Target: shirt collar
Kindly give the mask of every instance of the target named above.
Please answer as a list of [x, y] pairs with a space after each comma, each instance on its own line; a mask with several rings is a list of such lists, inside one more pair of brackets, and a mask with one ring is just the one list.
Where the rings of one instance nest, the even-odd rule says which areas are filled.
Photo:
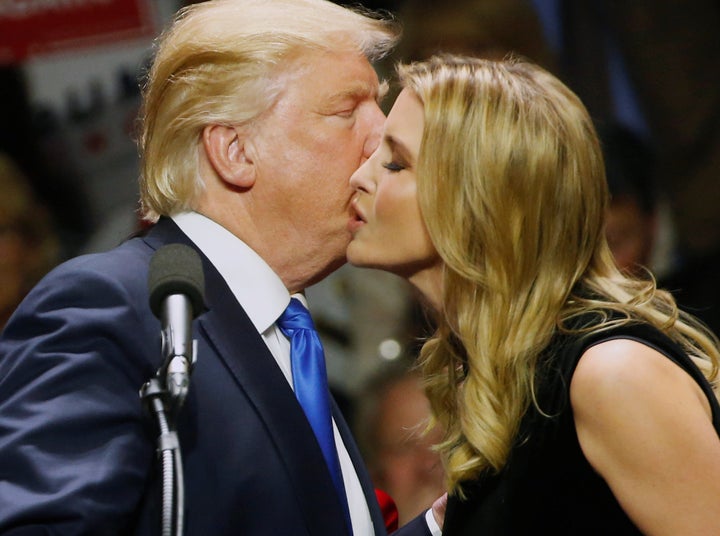
[[263, 333], [272, 326], [288, 305], [290, 298], [288, 291], [279, 277], [262, 258], [245, 243], [225, 228], [205, 216], [195, 212], [183, 212], [172, 216], [172, 219], [206, 256], [224, 279], [235, 297], [246, 312], [259, 333]]

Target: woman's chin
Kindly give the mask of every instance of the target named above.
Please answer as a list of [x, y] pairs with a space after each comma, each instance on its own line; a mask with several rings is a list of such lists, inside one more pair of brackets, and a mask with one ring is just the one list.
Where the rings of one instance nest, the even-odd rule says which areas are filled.
[[346, 258], [348, 263], [356, 267], [378, 269], [382, 270], [387, 268], [386, 266], [377, 262], [378, 260], [376, 255], [369, 255], [363, 246], [359, 243], [353, 240], [349, 245], [346, 252]]
[[353, 246], [352, 241], [347, 250], [346, 255], [347, 262], [352, 265], [358, 267], [368, 267], [368, 263], [364, 256], [356, 251], [353, 250]]

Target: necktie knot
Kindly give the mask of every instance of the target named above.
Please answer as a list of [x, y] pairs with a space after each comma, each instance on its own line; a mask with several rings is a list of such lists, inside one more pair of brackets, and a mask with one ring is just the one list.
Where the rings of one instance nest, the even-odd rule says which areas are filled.
[[309, 330], [316, 331], [310, 314], [307, 308], [296, 298], [292, 298], [288, 306], [279, 318], [277, 323], [281, 330], [287, 337], [292, 338], [293, 333], [298, 330]]

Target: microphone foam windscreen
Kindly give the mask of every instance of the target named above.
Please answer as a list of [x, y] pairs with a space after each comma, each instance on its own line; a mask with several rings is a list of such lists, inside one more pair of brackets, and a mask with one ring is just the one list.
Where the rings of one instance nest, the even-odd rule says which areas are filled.
[[163, 300], [169, 295], [178, 294], [186, 295], [191, 302], [194, 318], [202, 311], [204, 304], [204, 276], [201, 259], [197, 252], [190, 247], [182, 244], [168, 244], [158, 249], [151, 259], [149, 268], [148, 283], [150, 308], [155, 315], [160, 317]]

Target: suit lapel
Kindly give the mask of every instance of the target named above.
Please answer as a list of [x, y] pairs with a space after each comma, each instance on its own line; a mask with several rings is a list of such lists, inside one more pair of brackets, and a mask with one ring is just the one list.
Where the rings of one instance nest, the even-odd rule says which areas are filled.
[[[277, 459], [284, 464], [297, 499], [305, 516], [309, 534], [346, 534], [342, 508], [313, 432], [288, 383], [266, 345], [245, 312], [235, 299], [224, 280], [202, 252], [198, 251], [202, 259], [205, 278], [207, 310], [197, 320], [200, 332], [205, 334], [210, 344], [231, 373], [239, 387], [264, 423], [276, 446]], [[161, 219], [145, 240], [155, 248], [170, 242], [182, 243], [198, 249], [190, 240], [171, 220]], [[199, 355], [197, 366], [202, 366], [203, 355]]]
[[332, 402], [333, 416], [344, 443], [355, 469], [357, 475], [361, 484], [375, 530], [376, 535], [386, 535], [385, 522], [375, 494], [375, 489], [368, 473], [364, 462], [350, 430], [334, 400]]

